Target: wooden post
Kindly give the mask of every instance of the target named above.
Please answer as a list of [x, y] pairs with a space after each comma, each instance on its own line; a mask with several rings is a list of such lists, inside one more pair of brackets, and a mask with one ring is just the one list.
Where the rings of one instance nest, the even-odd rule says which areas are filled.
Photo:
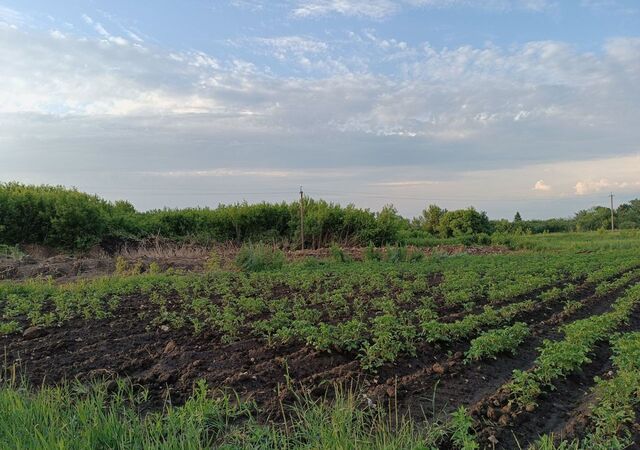
[[614, 231], [614, 217], [613, 198], [614, 196], [612, 192], [610, 195], [610, 199], [611, 217], [611, 230]]
[[303, 251], [305, 247], [304, 232], [304, 196], [302, 186], [300, 186], [300, 216], [301, 224], [300, 222], [301, 238], [301, 248]]

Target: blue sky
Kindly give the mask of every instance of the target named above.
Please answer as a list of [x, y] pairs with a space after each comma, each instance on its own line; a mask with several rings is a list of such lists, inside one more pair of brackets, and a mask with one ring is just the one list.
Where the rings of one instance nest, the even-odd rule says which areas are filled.
[[628, 0], [276, 0], [158, 1], [153, 3], [116, 1], [0, 1], [0, 180], [71, 185], [112, 199], [127, 198], [143, 209], [167, 206], [214, 205], [220, 202], [293, 200], [301, 183], [310, 195], [376, 209], [393, 202], [404, 215], [415, 215], [430, 202], [451, 208], [474, 205], [495, 217], [510, 217], [519, 209], [525, 218], [567, 215], [578, 209], [605, 201], [612, 190], [619, 201], [640, 196], [640, 3]]

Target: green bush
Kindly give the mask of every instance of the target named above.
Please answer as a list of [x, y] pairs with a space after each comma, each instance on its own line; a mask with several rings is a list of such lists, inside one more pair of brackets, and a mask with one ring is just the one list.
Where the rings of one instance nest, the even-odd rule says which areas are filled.
[[[291, 202], [249, 204], [245, 202], [208, 208], [167, 209], [139, 212], [127, 201], [110, 202], [95, 196], [59, 186], [34, 186], [17, 183], [0, 183], [0, 245], [39, 244], [71, 250], [85, 250], [97, 244], [111, 251], [126, 242], [152, 237], [160, 237], [172, 240], [188, 240], [206, 244], [218, 242], [275, 242], [279, 244], [299, 246], [302, 228], [299, 202]], [[304, 199], [304, 248], [328, 247], [333, 241], [345, 245], [409, 245], [430, 246], [442, 244], [488, 244], [495, 240], [488, 236], [494, 231], [511, 234], [503, 238], [508, 246], [514, 233], [521, 234], [579, 229], [598, 229], [605, 225], [605, 211], [597, 208], [579, 212], [574, 219], [520, 220], [516, 223], [503, 220], [490, 222], [485, 212], [479, 212], [472, 208], [450, 211], [431, 205], [422, 215], [411, 222], [400, 216], [392, 205], [385, 206], [378, 212], [357, 208], [353, 205], [343, 206], [321, 200]], [[617, 208], [616, 215], [620, 228], [640, 228], [640, 200], [633, 200]]]
[[[157, 236], [173, 240], [190, 240], [206, 244], [232, 241], [237, 243], [260, 242], [299, 243], [301, 229], [299, 203], [262, 203], [250, 205], [246, 202], [209, 208], [167, 209], [139, 212], [127, 201], [108, 202], [97, 197], [62, 187], [24, 185], [17, 183], [0, 184], [0, 244], [41, 244], [59, 248], [83, 250], [100, 243], [104, 245]], [[376, 246], [397, 241], [399, 231], [409, 226], [407, 221], [399, 216], [393, 206], [386, 206], [378, 213], [350, 205], [346, 207], [320, 200], [305, 199], [305, 248], [327, 247], [331, 242], [348, 243], [362, 245], [371, 242]]]
[[0, 242], [6, 244], [41, 244], [72, 249], [86, 249], [100, 242], [108, 232], [109, 224], [109, 216], [111, 205], [98, 197], [59, 187], [39, 186], [41, 187], [27, 186], [16, 183], [0, 184]]
[[448, 211], [443, 214], [439, 222], [439, 232], [442, 237], [460, 236], [467, 235], [472, 235], [482, 233], [491, 234], [491, 225], [485, 212], [478, 212], [472, 207], [454, 211]]
[[330, 250], [331, 257], [333, 261], [341, 263], [348, 262], [349, 258], [341, 247], [340, 247], [335, 243], [331, 245]]
[[407, 261], [407, 251], [406, 247], [398, 246], [392, 247], [387, 247], [385, 254], [385, 261], [392, 263], [398, 263]]
[[364, 252], [363, 257], [365, 261], [379, 261], [382, 259], [382, 255], [380, 251], [370, 242], [368, 246], [365, 248]]
[[239, 252], [236, 258], [236, 265], [244, 271], [249, 272], [256, 272], [270, 270], [276, 270], [282, 268], [285, 262], [285, 255], [281, 250], [262, 244], [257, 245], [244, 245]]

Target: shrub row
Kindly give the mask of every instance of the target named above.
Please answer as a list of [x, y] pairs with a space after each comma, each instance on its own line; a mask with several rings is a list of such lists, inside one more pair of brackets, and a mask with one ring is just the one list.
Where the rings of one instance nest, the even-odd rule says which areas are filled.
[[[98, 197], [61, 187], [24, 185], [17, 183], [0, 184], [0, 243], [9, 245], [24, 244], [39, 244], [68, 249], [86, 249], [97, 244], [108, 246], [126, 241], [158, 236], [173, 240], [191, 239], [202, 243], [221, 242], [256, 242], [299, 243], [301, 225], [298, 203], [273, 203], [221, 205], [214, 209], [207, 208], [168, 209], [139, 212], [126, 201], [109, 202]], [[305, 247], [323, 247], [333, 242], [381, 245], [397, 241], [398, 232], [405, 222], [392, 207], [385, 207], [379, 212], [356, 208], [352, 205], [345, 207], [320, 200], [307, 199], [304, 206], [305, 212], [304, 225]]]

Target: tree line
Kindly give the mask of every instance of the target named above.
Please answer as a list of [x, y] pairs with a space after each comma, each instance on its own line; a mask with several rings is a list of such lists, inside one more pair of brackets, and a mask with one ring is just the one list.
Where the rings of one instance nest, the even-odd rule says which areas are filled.
[[[139, 212], [127, 201], [109, 202], [97, 196], [58, 186], [35, 186], [13, 183], [0, 183], [0, 243], [9, 245], [24, 244], [40, 244], [58, 248], [83, 250], [98, 245], [109, 248], [151, 237], [159, 237], [172, 240], [188, 240], [207, 244], [215, 242], [273, 242], [285, 247], [299, 248], [301, 230], [300, 207], [298, 202], [265, 203], [249, 204], [245, 202], [208, 208], [165, 209]], [[518, 213], [513, 220], [490, 220], [486, 213], [470, 208], [449, 211], [434, 205], [427, 207], [420, 216], [411, 220], [401, 216], [391, 204], [378, 211], [359, 208], [351, 204], [344, 206], [324, 201], [306, 198], [304, 202], [304, 232], [306, 248], [319, 248], [338, 242], [344, 245], [381, 245], [414, 242], [418, 239], [448, 239], [453, 241], [481, 243], [494, 233], [533, 233], [606, 229], [611, 216], [608, 208], [597, 207], [579, 212], [571, 219], [522, 220]], [[640, 199], [618, 206], [615, 215], [619, 228], [640, 228]]]

